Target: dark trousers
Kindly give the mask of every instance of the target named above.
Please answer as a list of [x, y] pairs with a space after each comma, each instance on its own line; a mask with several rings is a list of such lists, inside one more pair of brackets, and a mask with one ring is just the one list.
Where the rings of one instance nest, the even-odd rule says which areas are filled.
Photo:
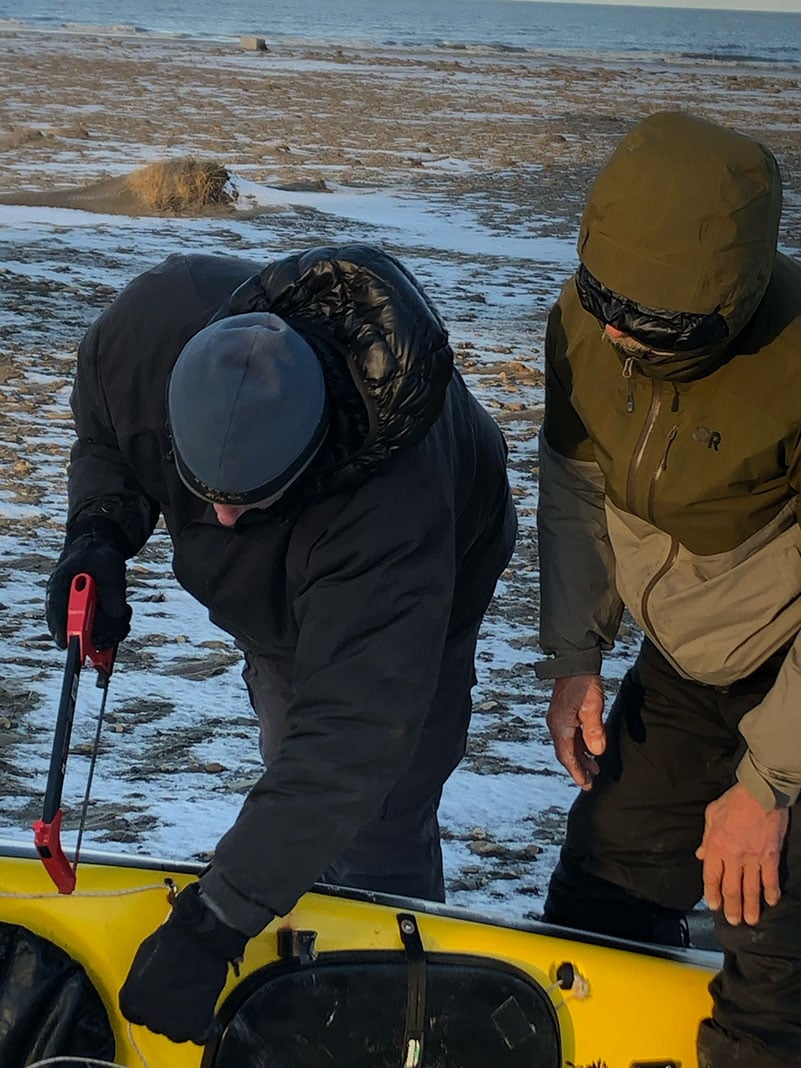
[[[437, 812], [444, 783], [464, 755], [472, 708], [471, 689], [475, 682], [474, 660], [480, 617], [446, 639], [438, 684], [410, 765], [389, 791], [378, 816], [363, 825], [346, 851], [321, 874], [321, 882], [437, 901], [445, 901], [443, 866]], [[286, 728], [286, 713], [292, 698], [292, 663], [246, 652], [246, 665], [243, 675], [260, 724], [262, 754], [266, 765], [270, 763], [279, 746]]]
[[[726, 687], [708, 686], [681, 678], [647, 640], [633, 668], [627, 674], [607, 720], [608, 746], [592, 790], [579, 794], [571, 809], [565, 843], [550, 884], [544, 912], [546, 921], [615, 936], [670, 945], [684, 945], [684, 916], [703, 896], [702, 865], [693, 855], [703, 836], [705, 806], [735, 784], [735, 769], [745, 747], [737, 727], [742, 716], [761, 701], [774, 682], [785, 652], [776, 654], [750, 676]], [[724, 950], [724, 966], [711, 985], [714, 1017], [701, 1023], [698, 1039], [699, 1068], [772, 1068], [801, 1064], [801, 819], [794, 805], [782, 860], [782, 898], [775, 907], [764, 906], [758, 925], [730, 926], [721, 912], [715, 915], [716, 935]]]

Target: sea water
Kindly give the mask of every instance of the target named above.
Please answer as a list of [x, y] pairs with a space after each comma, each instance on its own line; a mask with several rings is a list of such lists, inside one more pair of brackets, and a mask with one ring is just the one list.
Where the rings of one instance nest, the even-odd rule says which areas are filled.
[[245, 34], [365, 46], [432, 47], [548, 53], [563, 57], [569, 52], [682, 56], [699, 60], [735, 60], [782, 64], [801, 64], [801, 14], [548, 2], [541, 0], [224, 0], [0, 0], [0, 32], [23, 28], [55, 33], [85, 30], [199, 37], [223, 41]]

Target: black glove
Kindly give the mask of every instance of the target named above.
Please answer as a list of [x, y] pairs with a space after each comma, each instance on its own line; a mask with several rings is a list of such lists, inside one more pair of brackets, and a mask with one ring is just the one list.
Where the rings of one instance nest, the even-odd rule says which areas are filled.
[[248, 937], [223, 922], [200, 900], [199, 884], [193, 883], [179, 894], [169, 919], [141, 944], [118, 997], [122, 1015], [133, 1024], [143, 1024], [153, 1032], [166, 1035], [173, 1042], [193, 1041], [201, 1046], [206, 1040], [213, 1022], [216, 1002], [226, 982], [228, 963], [241, 959]]
[[92, 642], [97, 650], [110, 649], [129, 635], [131, 610], [126, 601], [126, 555], [121, 547], [122, 535], [110, 524], [98, 520], [93, 523], [90, 532], [78, 535], [67, 542], [48, 581], [46, 596], [46, 618], [48, 627], [58, 646], [63, 649], [67, 646], [67, 613], [71, 583], [76, 575], [85, 572], [93, 578], [96, 584], [98, 602], [92, 632]]

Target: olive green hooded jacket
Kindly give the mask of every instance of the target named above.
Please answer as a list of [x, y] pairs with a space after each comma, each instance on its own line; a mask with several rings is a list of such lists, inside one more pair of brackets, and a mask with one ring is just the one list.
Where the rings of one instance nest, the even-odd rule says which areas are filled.
[[801, 484], [801, 266], [776, 250], [782, 185], [775, 158], [758, 142], [702, 119], [679, 113], [659, 113], [645, 120], [622, 141], [590, 191], [577, 246], [583, 266], [608, 290], [648, 309], [723, 316], [727, 337], [702, 351], [623, 358], [602, 335], [602, 324], [580, 304], [575, 275], [566, 283], [549, 319], [546, 340], [546, 418], [540, 441], [541, 480], [539, 516], [542, 604], [541, 645], [551, 658], [537, 666], [541, 678], [600, 672], [602, 651], [611, 648], [624, 605], [681, 676], [722, 687], [749, 674], [774, 652], [787, 646], [787, 656], [772, 691], [740, 723], [747, 750], [738, 768], [738, 778], [767, 809], [794, 801], [801, 790], [801, 540], [798, 495]]

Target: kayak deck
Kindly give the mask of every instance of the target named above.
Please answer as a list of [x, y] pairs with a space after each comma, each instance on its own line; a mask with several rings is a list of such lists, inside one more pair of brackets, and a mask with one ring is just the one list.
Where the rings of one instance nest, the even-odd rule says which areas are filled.
[[[114, 1036], [116, 1062], [134, 1068], [258, 1068], [265, 1063], [283, 1068], [335, 1061], [285, 1058], [265, 1061], [241, 1039], [244, 1020], [264, 1032], [258, 1041], [288, 1051], [289, 1024], [279, 1036], [268, 1031], [271, 1006], [285, 1020], [297, 1011], [296, 1032], [302, 1024], [307, 1058], [315, 1040], [314, 1012], [322, 1013], [318, 1029], [330, 1046], [333, 1032], [326, 1020], [339, 1012], [349, 1023], [341, 1040], [363, 1019], [365, 1032], [376, 1025], [392, 1047], [385, 1054], [373, 1048], [370, 1065], [403, 1064], [398, 1047], [410, 1043], [406, 1064], [425, 1068], [427, 1050], [438, 1049], [436, 1065], [471, 1068], [447, 1056], [465, 1056], [459, 1028], [468, 1029], [487, 1012], [487, 1043], [497, 1033], [510, 1059], [497, 1063], [612, 1068], [694, 1066], [696, 1025], [711, 1009], [707, 985], [718, 965], [717, 954], [640, 946], [532, 923], [521, 925], [429, 903], [317, 886], [287, 916], [275, 919], [247, 948], [240, 976], [231, 975], [219, 1007], [220, 1029], [205, 1051], [192, 1044], [175, 1044], [140, 1027], [130, 1027], [117, 1009], [117, 994], [139, 943], [170, 913], [168, 882], [180, 890], [197, 876], [200, 866], [100, 854], [83, 857], [76, 891], [69, 896], [56, 893], [34, 851], [0, 846], [0, 924], [19, 926], [55, 944], [81, 965], [103, 1004]], [[414, 981], [416, 1001], [429, 1001], [419, 1036], [410, 1023], [409, 1007]], [[338, 1063], [359, 1064], [350, 1033], [350, 1051], [330, 1050]], [[486, 1050], [475, 1049], [475, 1065], [486, 1064]], [[526, 1053], [527, 1043], [539, 1051], [534, 1061]], [[0, 1008], [4, 996], [0, 974]]]

